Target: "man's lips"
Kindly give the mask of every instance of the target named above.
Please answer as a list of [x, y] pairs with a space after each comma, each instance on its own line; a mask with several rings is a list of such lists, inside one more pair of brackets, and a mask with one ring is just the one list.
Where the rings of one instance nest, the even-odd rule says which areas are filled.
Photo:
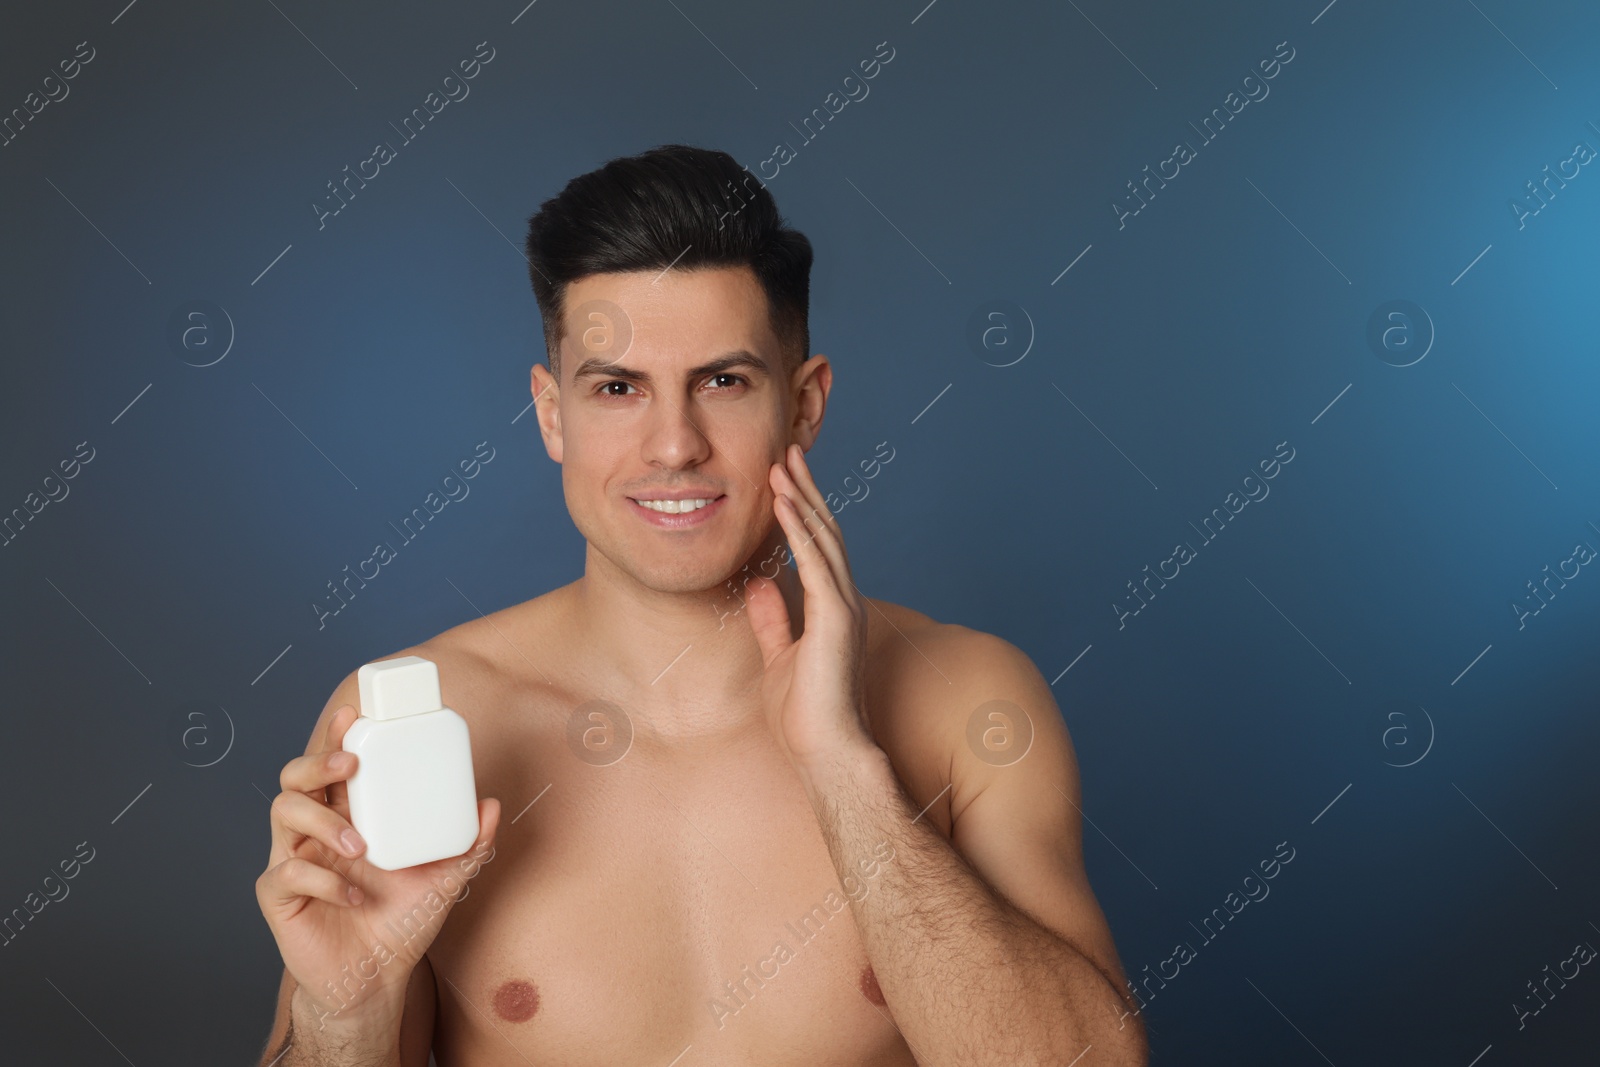
[[[672, 528], [696, 525], [707, 520], [720, 509], [726, 498], [724, 494], [708, 491], [680, 492], [670, 494], [652, 493], [630, 498], [630, 509], [654, 525]], [[661, 502], [671, 502], [667, 507], [680, 507], [685, 505], [677, 502], [692, 502], [698, 500], [706, 501], [703, 505], [682, 511], [667, 511], [646, 505]]]
[[646, 501], [685, 500], [703, 499], [709, 501], [724, 495], [713, 490], [681, 490], [668, 492], [664, 491], [651, 492], [635, 495], [629, 495], [629, 499], [642, 502]]

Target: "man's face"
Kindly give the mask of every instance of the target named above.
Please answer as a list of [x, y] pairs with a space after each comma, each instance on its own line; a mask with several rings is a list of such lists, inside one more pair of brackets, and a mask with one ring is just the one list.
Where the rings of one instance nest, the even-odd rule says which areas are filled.
[[[551, 457], [561, 464], [565, 501], [576, 526], [595, 551], [645, 586], [668, 593], [714, 589], [744, 564], [775, 524], [768, 470], [792, 440], [809, 449], [821, 412], [813, 394], [827, 389], [825, 366], [803, 365], [792, 381], [768, 320], [767, 299], [751, 270], [738, 267], [595, 275], [569, 285], [557, 389], [538, 404], [541, 430]], [[536, 397], [554, 382], [542, 365], [533, 367]], [[815, 376], [806, 399], [797, 405], [791, 388]]]

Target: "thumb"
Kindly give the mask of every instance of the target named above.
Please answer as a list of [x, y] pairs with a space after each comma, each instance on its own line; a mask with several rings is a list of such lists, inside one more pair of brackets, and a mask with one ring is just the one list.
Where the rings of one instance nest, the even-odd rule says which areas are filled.
[[496, 798], [486, 798], [478, 801], [479, 821], [479, 832], [473, 845], [459, 857], [448, 858], [436, 862], [441, 866], [471, 857], [483, 862], [488, 861], [483, 854], [488, 853], [488, 858], [492, 858], [494, 842], [496, 838], [502, 813], [501, 802]]
[[[429, 883], [437, 891], [442, 888], [450, 902], [446, 910], [467, 895], [466, 885], [494, 855], [493, 845], [500, 822], [501, 806], [497, 798], [489, 798], [478, 801], [479, 833], [473, 845], [460, 855], [432, 861], [418, 869], [426, 871]], [[458, 895], [442, 882], [452, 875], [462, 884], [462, 890]]]
[[774, 581], [761, 576], [747, 587], [747, 607], [750, 624], [762, 654], [764, 666], [770, 666], [774, 659], [793, 643], [788, 607]]

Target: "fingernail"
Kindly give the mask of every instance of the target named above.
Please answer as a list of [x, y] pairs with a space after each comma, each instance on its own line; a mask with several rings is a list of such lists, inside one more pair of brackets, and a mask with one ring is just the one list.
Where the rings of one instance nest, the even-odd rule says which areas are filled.
[[341, 771], [350, 767], [353, 763], [354, 758], [350, 753], [341, 751], [334, 754], [330, 759], [330, 764], [333, 769], [337, 771]]
[[339, 839], [342, 848], [347, 855], [355, 856], [363, 849], [363, 842], [359, 835], [353, 829], [347, 828], [340, 832]]
[[346, 892], [351, 904], [359, 904], [363, 898], [363, 894], [359, 887], [351, 883]]

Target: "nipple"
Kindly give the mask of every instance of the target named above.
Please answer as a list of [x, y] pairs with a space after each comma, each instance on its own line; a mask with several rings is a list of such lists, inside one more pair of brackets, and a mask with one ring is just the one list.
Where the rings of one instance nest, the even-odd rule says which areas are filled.
[[499, 988], [493, 999], [493, 1005], [497, 1014], [502, 1018], [511, 1022], [522, 1022], [532, 1018], [538, 1009], [540, 1000], [537, 990], [531, 982], [519, 979], [505, 981]]

